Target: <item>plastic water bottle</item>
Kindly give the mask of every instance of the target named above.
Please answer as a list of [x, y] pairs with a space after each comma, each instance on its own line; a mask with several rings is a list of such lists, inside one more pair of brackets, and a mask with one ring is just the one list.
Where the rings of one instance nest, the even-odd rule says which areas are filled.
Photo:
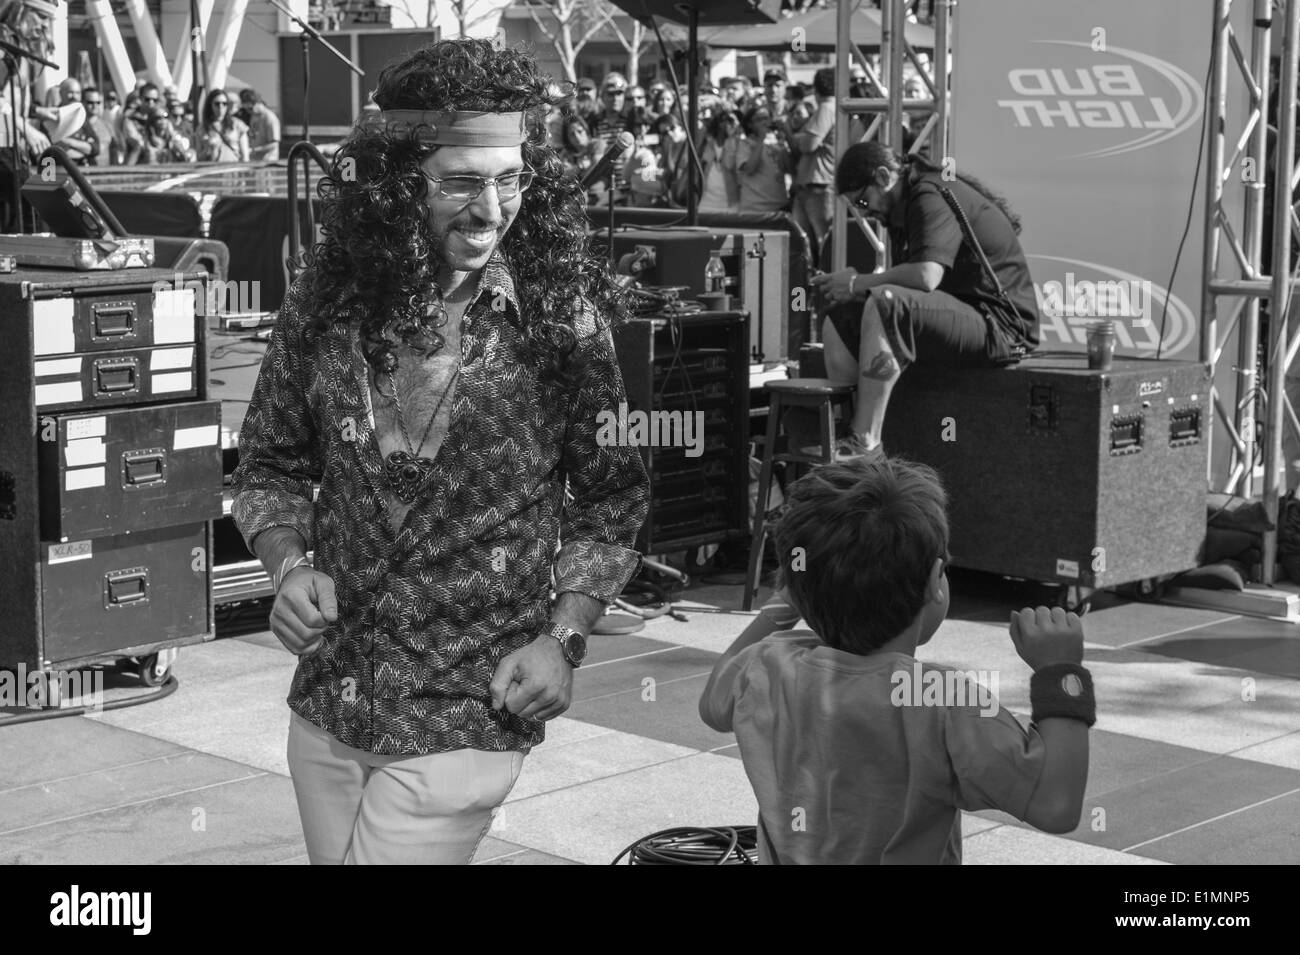
[[713, 252], [706, 266], [704, 284], [706, 293], [725, 293], [726, 271], [718, 252]]

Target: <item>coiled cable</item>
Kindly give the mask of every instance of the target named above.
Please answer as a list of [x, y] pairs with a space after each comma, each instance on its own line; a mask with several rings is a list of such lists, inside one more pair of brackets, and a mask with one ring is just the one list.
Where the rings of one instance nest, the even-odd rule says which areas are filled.
[[629, 865], [757, 865], [757, 834], [755, 826], [722, 827], [678, 827], [659, 831], [634, 842], [617, 855], [610, 865], [618, 865], [626, 855]]

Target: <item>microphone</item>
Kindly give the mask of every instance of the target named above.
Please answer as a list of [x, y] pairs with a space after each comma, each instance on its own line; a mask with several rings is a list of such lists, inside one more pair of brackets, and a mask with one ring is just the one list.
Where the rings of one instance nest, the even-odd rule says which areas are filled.
[[594, 166], [587, 173], [582, 180], [582, 186], [586, 188], [603, 179], [608, 173], [613, 164], [628, 150], [634, 147], [635, 139], [631, 133], [625, 131], [620, 133]]
[[58, 64], [37, 55], [21, 47], [0, 38], [0, 49], [18, 58], [27, 58], [43, 65], [55, 69], [59, 69]]

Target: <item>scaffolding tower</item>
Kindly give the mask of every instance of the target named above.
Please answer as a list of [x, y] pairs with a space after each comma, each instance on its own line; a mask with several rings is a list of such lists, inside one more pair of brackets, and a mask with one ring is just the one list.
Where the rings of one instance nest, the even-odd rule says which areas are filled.
[[[925, 123], [908, 152], [914, 154], [928, 148], [930, 158], [937, 163], [947, 156], [951, 102], [949, 79], [952, 59], [951, 14], [957, 0], [931, 0], [928, 4], [933, 13], [935, 43], [928, 64], [906, 37], [907, 20], [922, 4], [922, 0], [880, 0], [881, 17], [880, 66], [879, 73], [852, 39], [851, 25], [860, 8], [870, 5], [869, 0], [841, 0], [837, 5], [836, 88], [837, 107], [835, 141], [840, 152], [850, 144], [850, 130], [854, 117], [862, 117], [862, 131], [852, 142], [878, 141], [900, 152], [903, 115], [925, 115]], [[851, 214], [877, 253], [878, 268], [888, 266], [888, 238], [884, 226], [873, 226], [858, 209], [844, 202], [837, 202], [832, 229], [832, 270], [845, 269], [847, 262], [847, 217]], [[903, 100], [904, 67], [909, 60], [926, 87], [927, 97]], [[863, 68], [872, 97], [855, 98], [844, 95], [850, 88], [851, 60]]]
[[[1297, 186], [1296, 148], [1297, 52], [1300, 47], [1300, 0], [1215, 0], [1213, 57], [1207, 101], [1207, 161], [1200, 358], [1213, 372], [1223, 360], [1233, 361], [1236, 381], [1234, 401], [1212, 389], [1213, 408], [1230, 443], [1230, 470], [1219, 489], [1247, 497], [1260, 495], [1273, 528], [1263, 533], [1262, 582], [1270, 586], [1275, 581], [1280, 501], [1287, 481], [1282, 438], [1287, 426], [1300, 439], [1300, 421], [1285, 392], [1286, 373], [1300, 348], [1300, 335], [1287, 328], [1297, 279], [1290, 266], [1293, 236], [1300, 236], [1300, 222], [1291, 198]], [[1228, 152], [1229, 78], [1239, 81], [1248, 98], [1246, 123]], [[1234, 3], [1253, 5], [1249, 59], [1230, 20]], [[1280, 18], [1282, 32], [1281, 63], [1275, 90], [1270, 81], [1271, 32]], [[1268, 302], [1269, 321], [1263, 366], [1264, 388], [1258, 387], [1261, 304]], [[1271, 261], [1263, 262], [1265, 194], [1272, 185]], [[1272, 93], [1277, 93], [1276, 142], [1271, 157], [1268, 142], [1268, 109]], [[1241, 225], [1232, 223], [1228, 210], [1237, 198], [1244, 198]], [[1257, 488], [1254, 467], [1259, 445], [1263, 445], [1263, 475]], [[1220, 329], [1219, 310], [1224, 299], [1234, 300]], [[1239, 334], [1236, 355], [1224, 355], [1235, 331]], [[1266, 180], [1271, 158], [1274, 170], [1271, 184]], [[1258, 421], [1256, 409], [1263, 407], [1263, 421]]]

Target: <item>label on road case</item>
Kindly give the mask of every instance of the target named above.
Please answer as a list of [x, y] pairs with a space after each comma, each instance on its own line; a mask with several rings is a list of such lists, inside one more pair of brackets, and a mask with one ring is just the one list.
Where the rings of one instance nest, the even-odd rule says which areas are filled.
[[50, 544], [47, 563], [52, 564], [83, 559], [88, 559], [92, 557], [92, 540], [79, 541], [57, 544]]
[[1058, 558], [1056, 562], [1056, 571], [1059, 576], [1066, 576], [1074, 578], [1079, 578], [1079, 566], [1077, 561], [1064, 560]]
[[97, 416], [88, 418], [69, 420], [66, 427], [68, 441], [93, 437], [102, 437], [106, 435], [106, 416]]

